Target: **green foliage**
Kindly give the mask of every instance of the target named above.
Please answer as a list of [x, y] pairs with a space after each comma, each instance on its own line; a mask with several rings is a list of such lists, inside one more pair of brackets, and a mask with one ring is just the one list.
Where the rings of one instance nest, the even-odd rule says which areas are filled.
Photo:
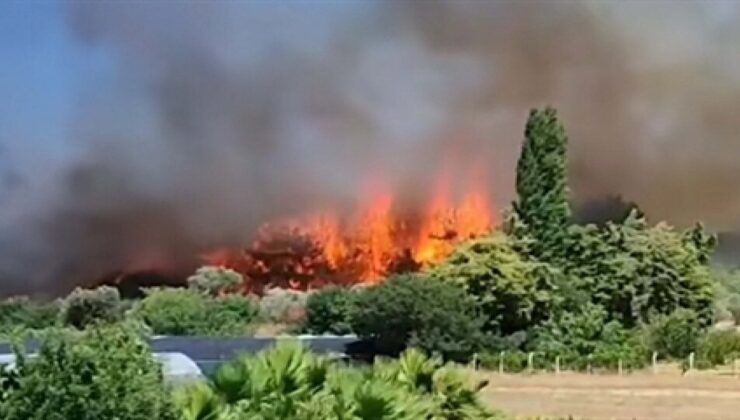
[[59, 314], [59, 305], [58, 301], [54, 301], [46, 303], [33, 301], [25, 297], [14, 297], [0, 301], [0, 334], [9, 334], [18, 330], [41, 330], [55, 326], [58, 320]]
[[654, 315], [669, 314], [680, 308], [685, 308], [696, 312], [702, 325], [707, 325], [712, 321], [714, 287], [708, 268], [704, 261], [704, 249], [699, 249], [691, 237], [697, 233], [692, 229], [691, 235], [683, 234], [664, 224], [649, 227], [644, 219], [634, 213], [621, 225], [609, 223], [604, 227], [571, 225], [567, 238], [564, 242], [564, 258], [560, 263], [567, 275], [573, 279], [573, 289], [577, 291], [569, 300], [571, 308], [579, 306], [584, 298], [605, 308], [609, 319], [615, 319], [630, 328], [649, 321]]
[[239, 273], [233, 270], [221, 267], [211, 266], [205, 266], [198, 269], [195, 273], [187, 279], [188, 286], [191, 288], [207, 294], [215, 295], [233, 288], [243, 283], [243, 278]]
[[684, 309], [680, 309], [671, 314], [659, 316], [648, 326], [648, 330], [651, 349], [658, 352], [659, 356], [668, 358], [681, 359], [688, 357], [688, 355], [696, 350], [699, 342], [704, 333], [699, 321], [695, 312]]
[[195, 384], [180, 392], [177, 401], [184, 420], [286, 419], [295, 420], [391, 419], [396, 420], [429, 419], [472, 420], [494, 418], [478, 401], [477, 393], [485, 384], [468, 384], [464, 377], [451, 368], [442, 366], [438, 359], [430, 359], [416, 351], [408, 351], [397, 361], [383, 361], [368, 369], [361, 369], [329, 364], [325, 359], [315, 356], [298, 345], [283, 344], [271, 350], [255, 355], [242, 357], [223, 366], [215, 375], [209, 385]]
[[123, 313], [120, 296], [118, 290], [112, 287], [106, 286], [102, 286], [94, 289], [87, 289], [77, 288], [67, 296], [64, 300], [60, 311], [60, 315], [62, 323], [80, 329], [99, 323], [109, 323], [119, 321], [123, 318]]
[[445, 359], [461, 361], [466, 360], [480, 347], [482, 319], [478, 316], [475, 302], [458, 285], [419, 275], [401, 275], [389, 279], [385, 282], [367, 289], [358, 295], [352, 319], [352, 328], [360, 337], [370, 340], [380, 354], [396, 355], [408, 347], [417, 347], [427, 352], [441, 354]]
[[57, 332], [45, 337], [36, 357], [30, 358], [21, 353], [17, 353], [17, 362], [14, 368], [5, 368], [0, 371], [0, 418], [7, 420], [88, 420], [111, 419], [129, 420], [174, 419], [168, 393], [164, 386], [160, 368], [151, 355], [149, 348], [141, 337], [123, 326], [93, 327], [83, 333], [73, 334]]
[[647, 359], [647, 350], [639, 336], [632, 331], [626, 330], [617, 321], [608, 321], [606, 312], [601, 307], [591, 304], [586, 304], [579, 312], [565, 312], [550, 320], [537, 329], [534, 349], [538, 352], [543, 354], [546, 359], [553, 360], [560, 355], [563, 364], [582, 369], [590, 361], [593, 366], [616, 368], [621, 358], [624, 368], [635, 368], [643, 366]]
[[503, 362], [504, 371], [508, 373], [516, 373], [523, 372], [527, 369], [528, 359], [528, 353], [520, 350], [513, 350], [515, 351], [492, 352], [485, 352], [480, 355], [480, 364], [483, 368], [491, 370], [498, 370], [501, 363]]
[[151, 328], [153, 333], [164, 335], [187, 335], [228, 336], [244, 335], [249, 332], [250, 325], [258, 316], [258, 309], [251, 299], [240, 295], [229, 295], [218, 297], [213, 297], [191, 289], [163, 288], [149, 289], [145, 298], [136, 304], [132, 311], [134, 317], [142, 321]]
[[715, 320], [721, 321], [728, 320], [732, 320], [736, 325], [740, 323], [740, 270], [734, 269], [727, 269], [720, 267], [713, 267], [711, 274], [716, 283]]
[[259, 305], [252, 299], [243, 295], [231, 294], [207, 300], [207, 308], [208, 314], [206, 318], [207, 327], [200, 334], [207, 335], [230, 336], [239, 336], [251, 334], [252, 325], [259, 317]]
[[540, 323], [548, 318], [557, 301], [556, 286], [560, 273], [549, 265], [528, 258], [517, 251], [512, 239], [501, 233], [496, 233], [491, 236], [473, 241], [460, 247], [443, 263], [433, 268], [429, 273], [431, 277], [460, 284], [475, 301], [486, 318], [485, 331], [497, 335], [506, 335], [529, 328]]
[[543, 110], [531, 110], [525, 129], [525, 139], [519, 159], [516, 174], [516, 190], [519, 198], [514, 204], [514, 209], [526, 232], [536, 240], [532, 247], [533, 254], [547, 260], [558, 247], [569, 221], [571, 214], [568, 202], [567, 173], [567, 137], [564, 127], [558, 120], [556, 111], [550, 107]]
[[719, 365], [723, 365], [730, 362], [735, 359], [740, 358], [740, 333], [734, 329], [729, 329], [725, 330], [717, 330], [711, 331], [703, 337], [699, 342], [697, 352], [698, 365], [704, 365], [708, 367]]
[[306, 332], [316, 334], [320, 334], [327, 333], [341, 335], [352, 333], [351, 325], [353, 310], [356, 296], [358, 292], [350, 288], [335, 286], [330, 286], [321, 289], [311, 294], [308, 298], [306, 308], [306, 319], [303, 327]]
[[306, 313], [306, 305], [308, 297], [308, 293], [296, 290], [277, 288], [272, 288], [267, 291], [260, 301], [260, 310], [263, 318], [271, 322], [282, 323], [294, 323], [302, 321], [305, 317]]

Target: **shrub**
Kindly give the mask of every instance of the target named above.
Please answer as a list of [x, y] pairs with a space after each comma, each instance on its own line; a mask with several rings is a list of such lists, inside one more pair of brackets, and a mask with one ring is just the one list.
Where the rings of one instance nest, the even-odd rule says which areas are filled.
[[341, 335], [352, 333], [351, 324], [351, 318], [356, 295], [358, 292], [348, 288], [336, 286], [328, 286], [310, 295], [307, 300], [306, 311], [306, 319], [304, 325], [304, 330], [309, 333], [318, 334], [327, 333]]
[[107, 286], [102, 286], [95, 289], [87, 289], [77, 288], [65, 298], [62, 304], [60, 315], [62, 321], [65, 325], [69, 325], [79, 329], [98, 323], [108, 323], [118, 321], [122, 319], [123, 315], [120, 296], [117, 289]]
[[194, 290], [171, 288], [154, 288], [145, 291], [146, 297], [137, 304], [133, 310], [134, 315], [151, 328], [154, 334], [171, 335], [199, 335], [205, 328], [207, 313], [207, 298]]
[[205, 266], [200, 268], [191, 276], [187, 280], [188, 286], [201, 292], [216, 295], [225, 290], [227, 290], [243, 283], [243, 278], [239, 273], [233, 270], [221, 267], [211, 266]]
[[549, 360], [554, 360], [557, 356], [561, 357], [562, 365], [580, 369], [584, 369], [589, 362], [594, 367], [616, 368], [621, 358], [624, 368], [636, 368], [641, 367], [645, 364], [647, 357], [647, 350], [639, 336], [632, 331], [624, 329], [617, 321], [607, 321], [606, 311], [601, 307], [591, 304], [587, 304], [578, 312], [566, 312], [557, 315], [537, 329], [535, 334], [534, 349], [542, 354]]
[[246, 296], [234, 294], [231, 294], [208, 300], [207, 326], [203, 334], [209, 335], [232, 336], [238, 336], [250, 334], [253, 323], [259, 318], [259, 307], [253, 300]]
[[478, 400], [477, 393], [486, 383], [468, 384], [464, 377], [451, 368], [442, 366], [438, 359], [430, 359], [417, 351], [406, 352], [398, 361], [380, 361], [368, 369], [362, 369], [330, 364], [324, 359], [313, 355], [300, 346], [284, 344], [260, 354], [242, 357], [221, 367], [209, 385], [199, 383], [184, 389], [179, 395], [177, 400], [184, 419], [206, 419], [221, 420], [249, 418], [303, 420], [380, 419], [413, 420], [421, 418], [473, 420], [494, 418]]
[[740, 357], [740, 334], [734, 329], [718, 330], [712, 331], [707, 334], [700, 340], [697, 351], [697, 359], [700, 365], [712, 366], [723, 365], [735, 359]]
[[301, 322], [305, 318], [306, 304], [309, 293], [295, 290], [279, 288], [273, 288], [267, 290], [265, 294], [260, 301], [260, 308], [263, 318], [271, 322], [284, 323], [294, 323]]
[[418, 275], [402, 275], [391, 278], [385, 282], [367, 289], [358, 295], [352, 318], [352, 329], [361, 337], [370, 341], [380, 354], [397, 355], [408, 347], [417, 347], [429, 353], [438, 353], [446, 359], [461, 361], [467, 360], [480, 346], [482, 320], [477, 313], [475, 302], [457, 285]]
[[465, 289], [478, 305], [487, 318], [486, 331], [495, 335], [508, 335], [531, 327], [540, 323], [549, 317], [551, 311], [556, 302], [555, 285], [559, 273], [550, 266], [529, 259], [517, 251], [512, 239], [500, 232], [489, 237], [476, 240], [458, 248], [448, 260], [432, 269], [429, 274], [435, 278], [456, 283]]
[[528, 359], [528, 353], [523, 351], [515, 350], [514, 351], [492, 352], [485, 352], [480, 355], [480, 364], [483, 368], [491, 370], [498, 370], [502, 361], [503, 363], [504, 371], [508, 373], [516, 373], [525, 371], [527, 369]]
[[136, 304], [133, 310], [133, 315], [151, 328], [154, 334], [169, 335], [206, 335], [210, 336], [231, 335], [242, 335], [248, 332], [249, 325], [258, 317], [258, 311], [255, 304], [248, 298], [240, 295], [228, 295], [221, 297], [212, 297], [191, 289], [164, 288], [148, 289], [145, 298]]
[[655, 319], [648, 328], [649, 339], [651, 348], [663, 357], [679, 359], [683, 359], [696, 350], [699, 342], [704, 332], [699, 322], [697, 315], [692, 311], [684, 309], [680, 309], [669, 315], [660, 316]]
[[45, 303], [32, 301], [25, 297], [14, 297], [0, 301], [0, 333], [9, 333], [15, 330], [40, 330], [52, 327], [57, 323], [59, 316], [59, 305], [57, 301]]
[[114, 419], [127, 420], [174, 419], [168, 393], [164, 386], [160, 367], [153, 359], [149, 348], [139, 335], [122, 326], [93, 327], [80, 335], [58, 332], [47, 335], [42, 341], [37, 357], [30, 359], [20, 352], [16, 352], [17, 362], [14, 368], [0, 370], [0, 418], [7, 420], [63, 420], [72, 419], [85, 420]]

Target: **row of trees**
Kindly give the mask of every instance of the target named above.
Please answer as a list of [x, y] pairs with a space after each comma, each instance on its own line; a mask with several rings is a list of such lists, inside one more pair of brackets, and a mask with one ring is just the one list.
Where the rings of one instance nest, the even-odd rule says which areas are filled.
[[402, 276], [376, 287], [360, 290], [333, 289], [310, 296], [291, 291], [272, 291], [260, 300], [229, 293], [241, 280], [236, 272], [208, 266], [193, 274], [186, 289], [151, 289], [141, 301], [122, 302], [114, 289], [76, 290], [58, 307], [17, 300], [0, 304], [0, 324], [6, 331], [14, 325], [33, 328], [65, 324], [79, 329], [90, 323], [131, 318], [145, 324], [153, 334], [188, 335], [243, 335], [252, 333], [259, 322], [288, 323], [288, 330], [321, 333], [356, 333], [369, 341], [380, 353], [397, 354], [410, 344], [438, 352], [449, 358], [462, 361], [478, 350], [570, 352], [572, 357], [585, 357], [597, 352], [621, 355], [637, 347], [635, 338], [652, 324], [681, 310], [681, 320], [688, 312], [702, 330], [713, 321], [715, 285], [708, 266], [715, 240], [699, 226], [681, 232], [663, 223], [651, 225], [635, 210], [622, 221], [583, 225], [572, 222], [567, 185], [567, 136], [553, 109], [533, 110], [527, 122], [523, 147], [517, 169], [516, 189], [518, 196], [501, 230], [460, 246], [446, 261], [421, 273]]
[[[567, 185], [567, 137], [554, 109], [532, 110], [525, 131], [525, 141], [517, 169], [516, 189], [518, 196], [502, 230], [463, 245], [446, 261], [415, 276], [421, 281], [396, 279], [358, 296], [355, 311], [356, 321], [343, 320], [338, 325], [353, 325], [352, 330], [388, 351], [388, 340], [398, 342], [403, 335], [409, 344], [419, 345], [457, 359], [469, 358], [473, 348], [494, 351], [536, 351], [550, 356], [558, 355], [575, 360], [602, 359], [605, 363], [622, 359], [636, 366], [644, 362], [651, 350], [657, 350], [664, 357], [681, 357], [698, 347], [706, 328], [713, 322], [715, 284], [708, 264], [716, 240], [699, 225], [685, 231], [679, 231], [664, 223], [650, 225], [639, 211], [633, 211], [622, 221], [583, 225], [572, 222]], [[455, 297], [460, 307], [449, 303], [454, 292], [445, 292], [449, 299], [435, 299], [424, 288], [447, 286], [430, 286], [430, 280], [455, 286], [465, 293]], [[317, 296], [309, 298], [308, 323], [315, 332], [322, 332], [322, 325], [312, 305], [321, 299]], [[661, 326], [677, 324], [691, 337], [685, 339]], [[419, 331], [427, 315], [434, 320], [428, 322], [429, 330]], [[394, 337], [383, 331], [383, 326], [392, 326]], [[430, 334], [438, 337], [431, 341], [422, 339]], [[420, 306], [424, 315], [413, 315]], [[465, 339], [452, 331], [464, 331]], [[383, 296], [369, 303], [374, 295]], [[468, 319], [462, 328], [460, 319]]]

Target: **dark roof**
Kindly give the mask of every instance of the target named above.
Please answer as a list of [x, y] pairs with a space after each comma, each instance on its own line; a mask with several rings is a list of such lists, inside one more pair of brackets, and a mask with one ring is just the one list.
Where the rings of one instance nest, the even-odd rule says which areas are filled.
[[[182, 353], [196, 361], [220, 361], [232, 359], [242, 353], [254, 353], [273, 345], [279, 340], [275, 338], [240, 338], [172, 336], [152, 338], [150, 342], [153, 352], [177, 352]], [[347, 346], [358, 341], [354, 337], [296, 337], [283, 340], [298, 340], [316, 353], [347, 353]], [[25, 348], [27, 352], [34, 352], [38, 349], [39, 341], [34, 339], [26, 341]], [[7, 343], [0, 343], [0, 353], [12, 353], [12, 346]]]

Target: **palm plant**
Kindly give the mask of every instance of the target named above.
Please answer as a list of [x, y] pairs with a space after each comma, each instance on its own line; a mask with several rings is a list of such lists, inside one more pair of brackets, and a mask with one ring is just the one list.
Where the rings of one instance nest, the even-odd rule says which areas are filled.
[[178, 401], [184, 420], [239, 420], [244, 419], [265, 420], [278, 418], [289, 420], [444, 420], [475, 420], [492, 418], [491, 414], [482, 407], [477, 399], [477, 392], [486, 384], [482, 383], [470, 386], [459, 373], [449, 366], [443, 366], [440, 358], [430, 358], [416, 350], [410, 350], [401, 355], [400, 360], [379, 360], [370, 368], [365, 369], [329, 364], [327, 359], [315, 356], [303, 347], [294, 343], [287, 343], [253, 356], [244, 356], [222, 366], [210, 381], [186, 389], [179, 394]]

